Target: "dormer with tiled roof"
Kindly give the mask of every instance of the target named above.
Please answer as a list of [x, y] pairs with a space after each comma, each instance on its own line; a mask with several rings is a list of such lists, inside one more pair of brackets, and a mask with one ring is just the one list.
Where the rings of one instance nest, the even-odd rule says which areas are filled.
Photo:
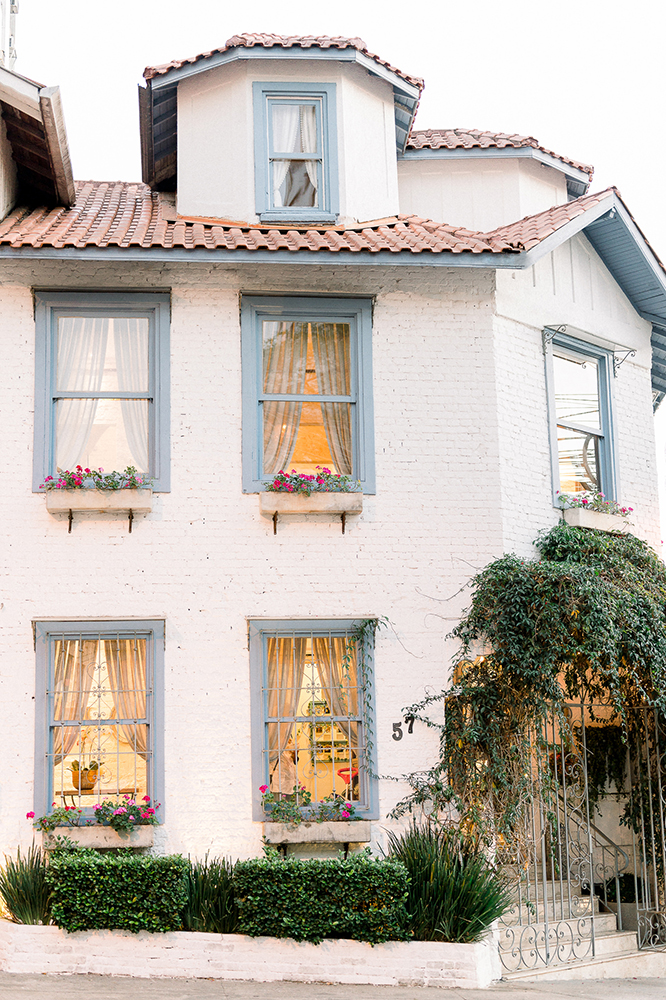
[[140, 89], [143, 180], [154, 190], [176, 192], [177, 213], [191, 217], [211, 217], [251, 224], [266, 222], [353, 224], [399, 214], [397, 152], [402, 152], [410, 131], [423, 84], [368, 51], [362, 39], [322, 36], [234, 35], [222, 48], [145, 70], [146, 87]]
[[399, 157], [398, 168], [401, 212], [424, 215], [456, 225], [486, 231], [527, 216], [548, 210], [587, 193], [593, 172], [592, 167], [547, 149], [531, 136], [488, 132], [475, 129], [430, 129], [411, 132], [404, 153]]

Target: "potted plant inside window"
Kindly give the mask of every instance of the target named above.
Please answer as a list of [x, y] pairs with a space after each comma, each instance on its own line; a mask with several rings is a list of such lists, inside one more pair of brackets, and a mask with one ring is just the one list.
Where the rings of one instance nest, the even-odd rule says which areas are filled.
[[266, 491], [260, 494], [260, 505], [262, 514], [273, 517], [275, 527], [278, 515], [287, 514], [324, 514], [341, 516], [344, 530], [347, 515], [361, 513], [363, 509], [363, 496], [360, 482], [347, 475], [340, 475], [317, 465], [315, 474], [310, 475], [299, 473], [295, 469], [290, 472], [280, 471], [274, 479], [266, 485]]
[[79, 791], [92, 789], [98, 780], [100, 772], [99, 769], [99, 763], [92, 759], [87, 765], [75, 759], [70, 765], [71, 777], [73, 788]]
[[133, 515], [137, 513], [149, 513], [152, 509], [152, 480], [131, 465], [121, 472], [115, 471], [105, 473], [102, 468], [95, 470], [77, 465], [74, 470], [58, 470], [57, 476], [48, 476], [39, 487], [45, 492], [47, 511], [52, 514], [69, 513], [70, 532], [73, 512], [118, 512], [129, 513], [131, 532]]

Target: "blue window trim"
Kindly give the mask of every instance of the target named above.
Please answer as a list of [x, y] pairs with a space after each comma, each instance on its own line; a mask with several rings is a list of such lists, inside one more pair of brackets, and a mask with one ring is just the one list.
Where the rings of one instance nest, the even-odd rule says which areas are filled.
[[[346, 636], [360, 619], [281, 619], [277, 620], [249, 620], [248, 633], [250, 657], [252, 767], [252, 814], [255, 821], [265, 820], [259, 788], [268, 782], [269, 777], [264, 752], [267, 707], [264, 695], [266, 684], [266, 637], [282, 632], [289, 636], [294, 633], [330, 633], [335, 636]], [[370, 690], [364, 699], [363, 711], [364, 715], [364, 739], [368, 744], [365, 764], [366, 802], [356, 807], [356, 813], [364, 819], [379, 819], [378, 785], [376, 777], [376, 758], [373, 729], [376, 716], [375, 695], [374, 646], [366, 650], [366, 664], [369, 678]]]
[[[323, 84], [264, 82], [254, 81], [253, 89], [256, 211], [262, 221], [323, 222], [336, 223], [339, 212], [339, 191], [337, 145], [336, 84]], [[323, 193], [323, 203], [320, 208], [275, 207], [272, 203], [270, 156], [271, 152], [269, 102], [279, 97], [304, 101], [310, 98], [317, 103], [322, 143], [321, 158], [321, 189]]]
[[[586, 358], [596, 361], [598, 365], [599, 398], [601, 429], [601, 437], [599, 451], [599, 473], [600, 489], [608, 500], [619, 500], [619, 485], [617, 453], [614, 429], [613, 402], [613, 355], [611, 351], [562, 333], [555, 333], [547, 346], [545, 353], [546, 382], [549, 422], [549, 431], [554, 507], [561, 509], [556, 493], [560, 489], [559, 460], [557, 437], [557, 418], [555, 400], [555, 385], [553, 359], [558, 347], [570, 354], [577, 355], [583, 362]], [[547, 336], [553, 333], [547, 329]]]
[[350, 323], [352, 379], [352, 443], [353, 459], [352, 478], [360, 481], [365, 494], [375, 494], [374, 425], [372, 390], [372, 302], [368, 299], [298, 297], [242, 296], [241, 309], [243, 400], [243, 491], [247, 493], [262, 492], [273, 476], [263, 475], [262, 464], [263, 449], [260, 399], [263, 387], [262, 322], [273, 320], [318, 321]]
[[170, 489], [170, 438], [169, 379], [170, 357], [169, 337], [170, 319], [170, 296], [165, 293], [141, 293], [137, 292], [105, 293], [71, 292], [39, 292], [35, 296], [36, 349], [35, 354], [35, 421], [34, 434], [33, 491], [37, 493], [46, 476], [55, 474], [55, 395], [57, 318], [61, 313], [105, 316], [148, 317], [150, 325], [149, 358], [149, 389], [152, 401], [149, 411], [150, 474], [154, 481], [153, 490], [167, 493]]
[[128, 620], [90, 620], [33, 621], [36, 656], [35, 713], [35, 761], [34, 810], [37, 816], [49, 814], [53, 800], [52, 776], [47, 765], [50, 742], [51, 720], [47, 694], [53, 667], [51, 639], [66, 636], [75, 637], [100, 634], [112, 636], [125, 633], [145, 633], [148, 638], [146, 662], [150, 680], [147, 701], [147, 713], [151, 759], [148, 771], [148, 791], [153, 801], [163, 804], [158, 814], [160, 824], [165, 819], [164, 796], [164, 671], [165, 621], [160, 619]]

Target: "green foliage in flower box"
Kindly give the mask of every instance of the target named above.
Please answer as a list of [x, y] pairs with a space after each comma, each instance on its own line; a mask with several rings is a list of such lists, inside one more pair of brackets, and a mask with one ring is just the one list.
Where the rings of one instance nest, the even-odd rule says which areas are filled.
[[348, 938], [375, 943], [394, 939], [403, 940], [409, 937], [405, 904], [409, 879], [403, 864], [391, 859], [377, 860], [365, 852], [333, 860], [282, 858], [277, 852], [270, 851], [265, 858], [237, 862], [233, 876], [239, 915], [238, 931], [252, 936], [286, 937], [318, 944], [325, 938]]
[[48, 866], [46, 878], [52, 894], [52, 920], [68, 932], [96, 929], [122, 929], [134, 932], [142, 931], [163, 932], [182, 929], [181, 913], [187, 902], [189, 861], [179, 856], [146, 856], [122, 852], [112, 857], [102, 856], [92, 851], [54, 853]]

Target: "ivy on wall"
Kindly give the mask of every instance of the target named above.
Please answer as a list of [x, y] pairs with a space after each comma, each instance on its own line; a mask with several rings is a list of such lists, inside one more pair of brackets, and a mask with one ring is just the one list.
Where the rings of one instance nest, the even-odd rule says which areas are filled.
[[[545, 800], [556, 793], [553, 771], [554, 745], [547, 734], [556, 732], [562, 745], [576, 741], [567, 701], [606, 706], [600, 716], [588, 707], [587, 724], [618, 727], [621, 745], [631, 744], [632, 732], [643, 724], [637, 706], [666, 710], [666, 568], [647, 544], [633, 536], [571, 527], [562, 522], [535, 541], [539, 558], [528, 561], [509, 554], [491, 563], [472, 580], [473, 602], [452, 634], [460, 643], [452, 686], [404, 710], [440, 733], [440, 757], [430, 770], [407, 776], [411, 791], [392, 812], [397, 817], [422, 807], [431, 815], [449, 815], [452, 804], [463, 822], [493, 840], [513, 835], [536, 788]], [[622, 782], [617, 758], [627, 757], [616, 746], [611, 757], [597, 755], [599, 774], [593, 773], [597, 798], [609, 780]]]

